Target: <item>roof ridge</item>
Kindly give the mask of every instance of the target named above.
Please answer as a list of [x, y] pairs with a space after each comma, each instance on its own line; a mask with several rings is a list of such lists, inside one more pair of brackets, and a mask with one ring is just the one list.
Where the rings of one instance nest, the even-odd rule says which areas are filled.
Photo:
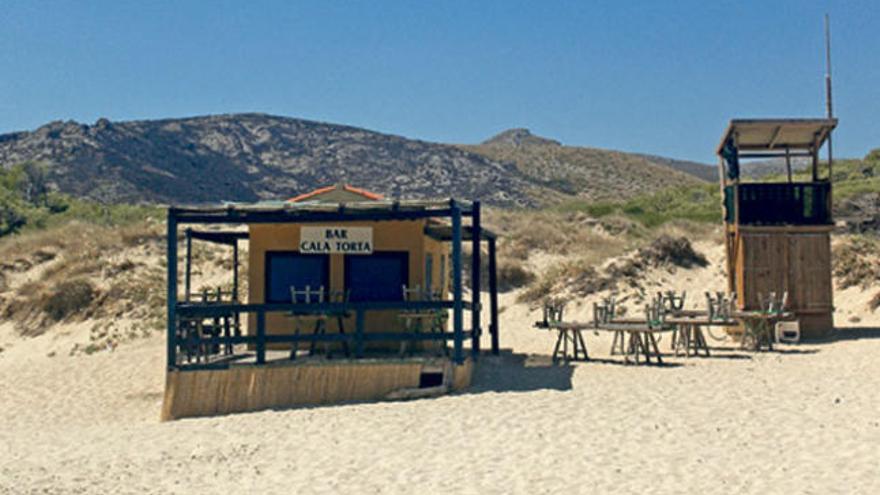
[[298, 195], [287, 200], [287, 202], [301, 202], [323, 194], [337, 190], [341, 190], [362, 196], [367, 199], [372, 200], [380, 200], [385, 199], [383, 195], [369, 191], [365, 189], [352, 186], [348, 184], [339, 183], [340, 184], [318, 188], [312, 191]]

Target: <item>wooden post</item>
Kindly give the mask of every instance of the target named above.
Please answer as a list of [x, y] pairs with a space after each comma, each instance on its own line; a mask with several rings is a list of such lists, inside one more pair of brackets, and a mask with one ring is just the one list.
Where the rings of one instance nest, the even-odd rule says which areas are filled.
[[265, 335], [265, 310], [259, 309], [256, 316], [257, 321], [256, 338], [256, 364], [265, 364], [265, 352], [266, 348]]
[[474, 201], [472, 205], [472, 222], [471, 226], [472, 234], [472, 255], [471, 278], [472, 300], [472, 308], [471, 312], [472, 318], [471, 328], [472, 334], [471, 343], [472, 349], [472, 356], [477, 357], [480, 351], [481, 325], [481, 220], [480, 201]]
[[462, 283], [462, 220], [460, 207], [454, 200], [450, 200], [452, 223], [452, 253], [453, 285], [453, 318], [454, 340], [454, 362], [461, 365], [464, 361], [463, 354], [463, 302], [462, 294], [463, 290]]
[[811, 148], [812, 162], [812, 181], [817, 183], [818, 179], [818, 149], [815, 145]]
[[741, 171], [742, 164], [740, 163], [738, 145], [738, 133], [734, 133], [733, 139], [734, 141], [734, 149], [735, 159], [739, 169], [739, 175], [733, 181], [733, 195], [734, 199], [733, 203], [734, 207], [734, 222], [738, 235], [740, 198], [739, 191], [740, 180], [742, 169]]
[[167, 293], [166, 297], [167, 309], [167, 369], [172, 369], [176, 367], [176, 335], [177, 325], [176, 316], [177, 294], [177, 220], [175, 211], [172, 207], [168, 209], [166, 224], [167, 230], [166, 238], [167, 244], [166, 258], [167, 256]]
[[355, 345], [355, 356], [362, 359], [364, 351], [364, 342], [363, 338], [364, 334], [364, 322], [365, 318], [363, 309], [359, 308], [356, 311]]
[[488, 254], [489, 258], [488, 262], [489, 278], [490, 314], [490, 329], [492, 353], [499, 356], [500, 350], [498, 320], [498, 298], [497, 279], [496, 256], [496, 240], [491, 237], [488, 240]]
[[785, 159], [786, 167], [788, 182], [792, 184], [792, 171], [790, 158], [790, 150], [788, 146], [786, 146], [785, 151]]
[[185, 278], [185, 301], [189, 303], [191, 292], [191, 274], [192, 252], [192, 229], [188, 227], [185, 231], [186, 247], [186, 255]]
[[[828, 119], [833, 119], [832, 89], [831, 60], [830, 18], [826, 12], [825, 19], [825, 37], [826, 71], [825, 83], [826, 89], [826, 113]], [[833, 182], [833, 164], [832, 141], [831, 131], [829, 130], [827, 140], [828, 164], [829, 182]], [[815, 152], [818, 154], [818, 150]]]

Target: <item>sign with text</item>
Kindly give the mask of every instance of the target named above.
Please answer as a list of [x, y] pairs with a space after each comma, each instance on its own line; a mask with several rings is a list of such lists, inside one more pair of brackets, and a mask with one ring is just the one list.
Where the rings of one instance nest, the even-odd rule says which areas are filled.
[[315, 226], [302, 226], [300, 233], [299, 252], [306, 253], [324, 254], [331, 253], [354, 254], [371, 254], [373, 250], [373, 227]]

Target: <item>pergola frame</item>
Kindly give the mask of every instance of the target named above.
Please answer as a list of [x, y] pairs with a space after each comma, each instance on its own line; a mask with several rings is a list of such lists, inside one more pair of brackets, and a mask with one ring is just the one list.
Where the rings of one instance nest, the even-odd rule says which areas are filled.
[[[248, 344], [254, 347], [256, 364], [266, 364], [266, 345], [270, 343], [333, 342], [348, 341], [353, 345], [355, 358], [364, 356], [364, 343], [370, 341], [400, 341], [451, 340], [453, 344], [453, 361], [459, 365], [465, 361], [464, 340], [470, 337], [472, 358], [476, 358], [480, 351], [481, 322], [480, 311], [481, 243], [486, 240], [488, 247], [491, 346], [493, 355], [500, 353], [496, 264], [496, 236], [481, 227], [481, 207], [479, 201], [465, 202], [449, 199], [440, 201], [375, 201], [345, 204], [307, 202], [303, 203], [283, 203], [233, 204], [216, 207], [169, 207], [167, 214], [167, 366], [169, 370], [210, 369], [229, 367], [229, 362], [197, 364], [179, 362], [177, 330], [181, 318], [208, 318], [231, 314], [256, 313], [256, 335], [198, 337], [199, 344], [220, 345]], [[439, 240], [452, 242], [452, 301], [389, 301], [334, 303], [239, 303], [238, 298], [238, 241], [247, 237], [247, 232], [200, 232], [186, 228], [186, 295], [183, 302], [178, 300], [178, 227], [182, 225], [229, 225], [411, 220], [450, 219], [450, 226], [428, 225], [425, 234]], [[191, 244], [193, 239], [233, 246], [234, 266], [233, 299], [230, 303], [207, 303], [188, 300], [191, 287]], [[398, 310], [435, 309], [452, 311], [452, 332], [432, 333], [364, 333], [364, 313], [373, 310]], [[355, 332], [351, 334], [266, 335], [265, 316], [267, 312], [308, 313], [336, 312], [349, 310], [355, 314]], [[466, 301], [463, 296], [462, 247], [464, 241], [472, 242], [471, 289], [475, 301]], [[470, 330], [465, 329], [464, 310], [471, 311]], [[463, 218], [470, 218], [470, 226], [463, 225]]]

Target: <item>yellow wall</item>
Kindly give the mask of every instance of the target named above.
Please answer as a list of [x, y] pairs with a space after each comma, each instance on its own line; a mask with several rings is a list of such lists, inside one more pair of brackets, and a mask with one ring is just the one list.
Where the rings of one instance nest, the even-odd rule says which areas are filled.
[[[433, 252], [432, 290], [438, 290], [443, 278], [440, 270], [441, 256], [445, 256], [447, 271], [450, 263], [447, 245], [424, 236], [425, 220], [409, 221], [361, 222], [333, 222], [325, 225], [343, 225], [347, 227], [368, 226], [373, 228], [373, 251], [409, 251], [409, 287], [424, 286], [425, 252]], [[298, 251], [301, 224], [254, 224], [249, 226], [250, 235], [249, 248], [249, 290], [248, 299], [250, 303], [264, 303], [264, 283], [265, 251]], [[365, 332], [395, 332], [403, 330], [403, 324], [396, 312], [366, 312]], [[292, 318], [280, 313], [268, 313], [266, 317], [266, 334], [292, 334], [296, 324]], [[345, 289], [344, 254], [330, 254], [330, 290], [341, 291]], [[346, 332], [353, 333], [355, 328], [354, 315], [345, 322]], [[313, 325], [305, 321], [301, 321], [301, 333], [312, 332]], [[256, 332], [255, 315], [250, 315], [248, 328], [251, 334]], [[336, 332], [336, 322], [331, 322], [328, 331]], [[311, 226], [320, 226], [325, 224], [307, 224]]]

